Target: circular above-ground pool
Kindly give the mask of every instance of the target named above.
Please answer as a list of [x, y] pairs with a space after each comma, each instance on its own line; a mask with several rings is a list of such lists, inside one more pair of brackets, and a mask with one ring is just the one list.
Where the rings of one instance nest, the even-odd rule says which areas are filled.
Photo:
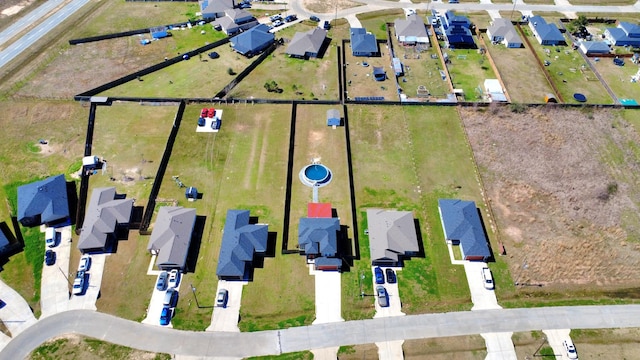
[[587, 100], [586, 96], [584, 94], [578, 93], [574, 93], [573, 96], [576, 101], [581, 102], [586, 102]]
[[301, 181], [304, 185], [312, 187], [315, 186], [319, 187], [327, 185], [331, 181], [332, 175], [331, 170], [325, 166], [319, 163], [316, 163], [305, 166], [300, 172], [299, 175]]

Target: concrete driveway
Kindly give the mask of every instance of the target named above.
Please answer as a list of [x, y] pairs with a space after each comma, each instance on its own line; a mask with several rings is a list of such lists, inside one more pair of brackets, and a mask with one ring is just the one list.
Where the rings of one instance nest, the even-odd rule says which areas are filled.
[[67, 310], [69, 305], [70, 287], [73, 281], [73, 277], [70, 277], [69, 270], [69, 262], [72, 243], [71, 225], [56, 229], [59, 234], [60, 243], [51, 249], [56, 253], [56, 257], [55, 264], [49, 266], [43, 265], [41, 281], [41, 297], [40, 301], [41, 309], [41, 317], [46, 317]]
[[[543, 330], [543, 332], [546, 336], [547, 341], [550, 347], [553, 349], [556, 359], [569, 360], [568, 356], [564, 349], [563, 341], [570, 340], [570, 329], [556, 329], [552, 330]], [[576, 346], [576, 350], [579, 351], [577, 348]]]
[[[89, 271], [87, 271], [86, 286], [85, 284], [86, 290], [83, 295], [72, 295], [69, 301], [69, 310], [76, 309], [98, 310], [95, 304], [99, 295], [104, 267], [106, 259], [109, 254], [91, 254], [91, 265]], [[71, 264], [71, 274], [74, 278], [78, 264]]]
[[494, 290], [489, 290], [484, 287], [484, 282], [482, 276], [482, 268], [489, 266], [483, 262], [477, 262], [465, 261], [464, 266], [473, 304], [472, 310], [489, 309], [501, 309], [502, 307], [498, 305]]
[[[160, 326], [160, 318], [161, 312], [164, 306], [163, 304], [167, 289], [163, 290], [158, 290], [155, 286], [156, 282], [154, 282], [154, 285], [151, 298], [147, 310], [147, 316], [142, 321], [142, 323], [152, 325]], [[179, 291], [179, 295], [178, 302], [180, 301], [181, 294], [179, 290], [181, 283], [181, 281], [178, 285], [177, 290]], [[172, 323], [170, 322], [166, 327], [172, 328]], [[157, 282], [157, 275], [156, 280]]]
[[341, 273], [333, 271], [318, 271], [314, 270], [313, 265], [309, 265], [311, 275], [315, 276], [315, 304], [316, 317], [312, 324], [318, 324], [344, 321], [341, 315]]
[[241, 304], [242, 293], [243, 287], [249, 282], [243, 281], [231, 281], [219, 280], [216, 294], [222, 289], [226, 289], [228, 292], [228, 299], [226, 308], [220, 307], [214, 307], [212, 315], [211, 325], [205, 329], [208, 331], [239, 332], [238, 323]]
[[0, 299], [3, 303], [3, 305], [0, 309], [0, 318], [11, 333], [12, 337], [14, 337], [32, 325], [37, 321], [29, 305], [20, 294], [0, 280]]
[[[373, 275], [373, 285], [372, 294], [374, 294], [374, 299], [376, 311], [374, 318], [386, 317], [395, 316], [402, 316], [406, 314], [401, 311], [401, 300], [399, 294], [398, 287], [398, 283], [392, 284], [386, 283], [381, 285], [384, 286], [388, 294], [389, 306], [384, 308], [379, 305], [377, 297], [375, 296], [376, 292], [376, 286], [381, 286], [375, 283], [375, 274], [374, 270], [375, 266], [372, 266], [371, 270]], [[401, 268], [391, 268], [396, 272], [396, 276]], [[382, 267], [383, 272], [385, 272], [387, 268]], [[385, 282], [386, 280], [386, 272], [385, 274]]]
[[485, 339], [487, 353], [485, 360], [517, 360], [517, 358], [512, 340], [513, 332], [503, 332], [499, 333], [483, 333], [479, 334]]

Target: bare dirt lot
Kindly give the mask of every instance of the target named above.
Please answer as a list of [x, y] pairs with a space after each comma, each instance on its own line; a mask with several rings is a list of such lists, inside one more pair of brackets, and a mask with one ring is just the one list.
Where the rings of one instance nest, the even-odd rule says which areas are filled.
[[640, 233], [638, 227], [638, 169], [640, 165], [639, 136], [633, 126], [624, 120], [619, 112], [606, 110], [595, 112], [589, 109], [572, 110], [544, 107], [530, 109], [517, 114], [505, 107], [479, 110], [463, 109], [461, 112], [487, 192], [488, 200], [494, 211], [502, 240], [507, 248], [509, 265], [514, 281], [531, 284], [539, 284], [557, 289], [581, 285], [615, 287], [632, 287], [638, 285], [640, 270], [637, 266], [640, 256]]

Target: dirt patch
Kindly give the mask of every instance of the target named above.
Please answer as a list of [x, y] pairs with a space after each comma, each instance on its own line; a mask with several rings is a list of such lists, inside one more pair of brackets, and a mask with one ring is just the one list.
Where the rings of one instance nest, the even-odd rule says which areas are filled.
[[363, 4], [355, 1], [343, 0], [334, 0], [330, 1], [320, 0], [303, 0], [303, 5], [307, 10], [318, 13], [333, 13], [333, 12], [350, 8], [363, 5]]
[[507, 249], [511, 269], [516, 281], [547, 285], [590, 284], [617, 286], [633, 286], [638, 284], [640, 270], [636, 265], [640, 259], [640, 235], [637, 216], [640, 190], [637, 173], [640, 167], [639, 137], [634, 128], [613, 111], [567, 110], [539, 107], [520, 114], [514, 113], [505, 107], [479, 111], [464, 108], [461, 112], [500, 232], [500, 237]]

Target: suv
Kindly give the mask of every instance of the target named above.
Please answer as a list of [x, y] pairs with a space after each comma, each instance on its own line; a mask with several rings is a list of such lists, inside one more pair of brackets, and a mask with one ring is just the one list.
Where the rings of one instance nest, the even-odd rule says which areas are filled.
[[173, 288], [177, 287], [180, 281], [180, 274], [178, 270], [176, 269], [169, 271], [168, 283], [168, 287]]
[[291, 22], [297, 20], [297, 15], [291, 14], [293, 15], [289, 15], [285, 17], [284, 21], [287, 22]]
[[82, 295], [84, 294], [85, 282], [85, 276], [86, 276], [84, 271], [79, 271], [76, 276], [74, 280], [73, 287], [72, 291], [73, 295]]
[[177, 290], [173, 288], [169, 288], [167, 291], [163, 300], [163, 306], [172, 308], [176, 306], [178, 301], [179, 294]]
[[387, 307], [389, 306], [388, 295], [386, 289], [382, 286], [377, 286], [376, 291], [378, 302], [381, 307]]
[[567, 340], [563, 341], [563, 347], [566, 352], [568, 358], [573, 360], [578, 359], [577, 353], [574, 345], [571, 340]]
[[50, 266], [54, 264], [56, 259], [56, 253], [52, 250], [46, 250], [45, 255], [45, 264], [48, 266]]
[[57, 233], [55, 229], [56, 228], [48, 227], [45, 231], [45, 239], [46, 245], [50, 248], [55, 247], [57, 243]]
[[91, 259], [90, 255], [86, 254], [81, 257], [78, 269], [79, 272], [84, 271], [88, 271], [91, 265]]
[[383, 284], [385, 283], [384, 276], [382, 269], [379, 267], [375, 267], [374, 269], [375, 279], [375, 283], [378, 284]]
[[396, 275], [393, 269], [389, 268], [388, 268], [385, 270], [387, 282], [390, 284], [392, 284], [396, 283], [397, 280]]
[[162, 271], [159, 275], [156, 284], [156, 289], [160, 291], [164, 291], [165, 290], [167, 286], [167, 282], [168, 274], [166, 271]]
[[482, 273], [483, 283], [485, 288], [490, 290], [494, 289], [494, 283], [493, 279], [492, 274], [489, 268], [485, 267], [482, 268]]
[[169, 324], [171, 320], [172, 316], [172, 312], [170, 308], [165, 306], [161, 311], [160, 320], [159, 322], [161, 326], [165, 326]]
[[216, 302], [216, 306], [226, 308], [226, 307], [228, 300], [228, 290], [224, 289], [220, 289], [217, 295]]
[[314, 15], [310, 17], [310, 20], [316, 22], [320, 22], [320, 19], [316, 16]]
[[332, 27], [331, 26], [329, 22], [330, 21], [324, 21], [323, 28], [323, 29], [328, 30]]

